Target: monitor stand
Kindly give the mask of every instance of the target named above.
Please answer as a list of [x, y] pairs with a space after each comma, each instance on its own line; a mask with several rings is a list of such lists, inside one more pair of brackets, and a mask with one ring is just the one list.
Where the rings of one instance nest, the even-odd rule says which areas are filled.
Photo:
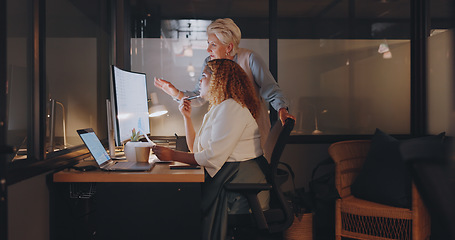
[[112, 155], [110, 150], [108, 151], [111, 158], [111, 159], [116, 160], [126, 160], [126, 159], [123, 149], [119, 148], [115, 148], [114, 155], [113, 153]]

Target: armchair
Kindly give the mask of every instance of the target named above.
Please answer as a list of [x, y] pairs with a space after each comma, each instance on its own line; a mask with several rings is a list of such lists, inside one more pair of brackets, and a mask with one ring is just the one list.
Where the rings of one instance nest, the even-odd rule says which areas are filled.
[[335, 229], [336, 239], [339, 240], [343, 237], [362, 239], [429, 239], [430, 235], [430, 219], [428, 213], [414, 184], [412, 184], [412, 205], [411, 209], [395, 207], [390, 206], [359, 199], [351, 195], [351, 185], [361, 170], [370, 148], [371, 140], [354, 140], [338, 142], [333, 144], [329, 147], [329, 153], [335, 163], [335, 184], [341, 199], [337, 199], [335, 209]]

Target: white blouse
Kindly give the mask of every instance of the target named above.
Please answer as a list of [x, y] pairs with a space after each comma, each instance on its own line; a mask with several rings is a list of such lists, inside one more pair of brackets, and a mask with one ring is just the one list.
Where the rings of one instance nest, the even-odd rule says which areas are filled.
[[194, 157], [198, 164], [204, 167], [212, 178], [221, 168], [225, 162], [239, 162], [253, 159], [262, 155], [263, 153], [260, 142], [260, 136], [258, 126], [255, 120], [247, 108], [242, 106], [233, 99], [227, 99], [218, 105], [211, 108], [209, 112], [205, 114], [202, 125], [196, 136], [193, 149], [195, 150]]

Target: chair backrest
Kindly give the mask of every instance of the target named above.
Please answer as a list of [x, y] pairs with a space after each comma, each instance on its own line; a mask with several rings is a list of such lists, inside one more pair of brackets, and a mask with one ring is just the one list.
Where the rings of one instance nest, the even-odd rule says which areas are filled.
[[278, 224], [269, 224], [269, 232], [277, 232], [284, 231], [292, 225], [293, 219], [293, 213], [291, 208], [289, 204], [286, 200], [284, 196], [280, 186], [282, 182], [279, 180], [281, 171], [278, 170], [278, 166], [284, 149], [295, 123], [295, 120], [288, 118], [285, 122], [284, 127], [279, 120], [272, 129], [268, 137], [266, 144], [275, 142], [274, 146], [269, 158], [270, 162], [270, 169], [271, 171], [270, 180], [273, 187], [271, 191], [271, 200], [275, 202], [271, 202], [271, 208], [280, 208], [285, 216], [285, 221]]
[[[280, 162], [281, 156], [286, 145], [291, 132], [293, 129], [295, 122], [295, 120], [288, 118], [285, 122], [284, 126], [282, 126], [280, 121], [277, 122], [272, 129], [267, 140], [266, 144], [267, 146], [267, 142], [275, 142], [274, 147], [273, 145], [273, 150], [270, 155], [270, 167], [272, 172], [272, 178], [277, 175], [277, 171], [279, 162]], [[274, 141], [272, 140], [277, 139]]]
[[330, 146], [328, 150], [329, 154], [335, 163], [335, 185], [338, 192], [341, 198], [351, 195], [351, 186], [353, 182], [361, 170], [367, 155], [370, 148], [371, 142], [370, 140], [352, 140], [348, 141], [343, 141], [334, 143]]
[[277, 141], [284, 127], [281, 123], [282, 122], [278, 120], [273, 126], [267, 137], [266, 141], [264, 145], [264, 156], [268, 161], [270, 164], [271, 157]]

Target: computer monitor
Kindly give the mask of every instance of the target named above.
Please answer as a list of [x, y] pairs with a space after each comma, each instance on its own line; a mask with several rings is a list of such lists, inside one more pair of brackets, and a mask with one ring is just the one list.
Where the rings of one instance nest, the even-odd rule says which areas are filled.
[[26, 150], [27, 128], [27, 114], [28, 104], [27, 91], [28, 87], [27, 80], [27, 68], [22, 66], [10, 65], [7, 72], [7, 102], [6, 106], [7, 114], [7, 144], [14, 147], [16, 153], [10, 157], [13, 158], [21, 151], [24, 155]]
[[131, 137], [132, 129], [140, 130], [142, 134], [149, 134], [150, 132], [148, 106], [146, 75], [145, 73], [140, 73], [123, 70], [115, 66], [112, 66], [112, 82], [111, 86], [112, 93], [111, 95], [112, 117], [115, 142], [116, 146], [121, 146], [123, 142]]

